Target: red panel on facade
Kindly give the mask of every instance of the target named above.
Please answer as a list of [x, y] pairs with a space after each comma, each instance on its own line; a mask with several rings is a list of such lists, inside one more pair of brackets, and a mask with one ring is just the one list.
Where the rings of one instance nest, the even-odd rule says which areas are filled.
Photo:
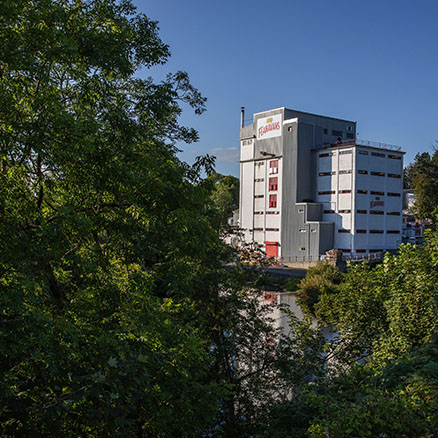
[[279, 243], [277, 242], [269, 242], [265, 241], [265, 247], [266, 257], [278, 257], [278, 247]]

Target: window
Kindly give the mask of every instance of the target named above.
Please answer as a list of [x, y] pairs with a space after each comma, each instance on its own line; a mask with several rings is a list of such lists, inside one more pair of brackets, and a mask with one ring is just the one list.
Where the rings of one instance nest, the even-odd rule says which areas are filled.
[[323, 134], [328, 134], [328, 130], [326, 127], [323, 132], [325, 133]]
[[341, 170], [340, 169], [339, 174], [351, 174], [352, 171], [350, 170]]
[[366, 250], [364, 249], [356, 249], [356, 253], [366, 253]]
[[251, 145], [253, 142], [253, 140], [249, 139], [245, 140], [243, 140], [242, 143], [243, 146], [247, 145]]
[[351, 210], [349, 209], [342, 209], [344, 210], [339, 210], [339, 213], [351, 213]]
[[339, 151], [339, 155], [352, 154], [352, 150], [351, 149], [349, 150], [343, 150]]
[[273, 160], [271, 161], [270, 162], [270, 172], [271, 174], [275, 174], [278, 173], [278, 160]]
[[293, 131], [293, 127], [291, 126], [288, 127], [288, 132], [292, 132]]
[[376, 253], [383, 252], [383, 250], [381, 249], [370, 249], [369, 252], [372, 253]]
[[259, 166], [264, 166], [265, 162], [264, 164], [264, 161], [259, 161], [255, 163], [255, 165], [261, 167]]
[[264, 195], [255, 195], [255, 198], [264, 198]]
[[332, 130], [332, 135], [334, 136], [341, 137], [343, 136], [343, 132], [341, 131], [336, 130]]
[[378, 215], [382, 215], [385, 213], [382, 211], [374, 210], [370, 210], [370, 214]]
[[387, 234], [400, 234], [400, 230], [387, 230]]
[[357, 212], [359, 214], [366, 214], [367, 212], [367, 210], [358, 209]]
[[264, 178], [257, 178], [256, 177], [255, 182], [263, 182], [264, 180]]
[[391, 174], [389, 172], [387, 176], [391, 178], [401, 178], [401, 174]]
[[368, 192], [367, 190], [359, 189], [357, 191], [358, 194], [367, 194]]
[[352, 193], [351, 192], [351, 190], [340, 190], [339, 193], [344, 194]]
[[383, 177], [386, 175], [384, 174], [386, 173], [382, 172], [371, 171], [370, 174], [374, 176], [379, 176]]
[[276, 208], [277, 206], [277, 195], [269, 195], [269, 208]]
[[341, 233], [350, 233], [350, 229], [338, 229], [338, 232]]
[[300, 247], [300, 251], [304, 251], [307, 249], [304, 247]]
[[254, 215], [262, 215], [265, 213], [262, 211], [254, 211]]
[[332, 156], [334, 154], [330, 152], [328, 153], [321, 153], [319, 156], [319, 158], [323, 158]]
[[389, 211], [388, 210], [387, 215], [400, 216], [400, 212], [396, 211]]
[[356, 232], [358, 234], [366, 234], [367, 232], [367, 230], [363, 229], [357, 229]]
[[388, 154], [388, 158], [391, 159], [401, 160], [402, 157], [400, 155], [396, 155]]
[[301, 228], [300, 227], [299, 232], [304, 233], [306, 232], [306, 229], [305, 228]]
[[279, 231], [279, 228], [266, 228], [266, 231]]
[[327, 172], [321, 172], [320, 171], [319, 176], [329, 176], [334, 175], [337, 173], [334, 171], [331, 171]]
[[278, 187], [278, 178], [276, 177], [272, 177], [270, 178], [269, 179], [269, 191], [277, 191]]
[[277, 211], [266, 211], [266, 214], [279, 214], [279, 212]]
[[395, 193], [389, 192], [388, 191], [387, 196], [398, 197], [402, 196], [401, 195], [400, 193]]
[[310, 229], [310, 232], [314, 233], [318, 230], [315, 229]]
[[263, 231], [263, 228], [254, 228], [253, 231]]
[[344, 253], [349, 253], [352, 251], [349, 249], [340, 249], [340, 251], [342, 251]]
[[359, 149], [358, 152], [360, 155], [367, 155], [369, 154], [368, 151]]
[[384, 192], [378, 191], [370, 191], [370, 194], [373, 195], [384, 196]]
[[383, 234], [383, 230], [370, 230], [369, 233], [372, 234]]
[[304, 213], [304, 209], [300, 209], [299, 208], [298, 213]]
[[362, 174], [367, 175], [368, 173], [368, 171], [366, 170], [358, 170], [358, 174]]
[[384, 159], [385, 155], [384, 153], [376, 152], [372, 152], [371, 155], [377, 157], [383, 157]]
[[336, 212], [332, 209], [327, 209], [322, 212], [325, 214], [332, 214]]
[[353, 131], [353, 127], [350, 125], [347, 126], [347, 131], [352, 132]]
[[335, 194], [335, 191], [333, 190], [329, 190], [331, 191], [320, 191], [319, 190], [318, 195], [326, 195]]

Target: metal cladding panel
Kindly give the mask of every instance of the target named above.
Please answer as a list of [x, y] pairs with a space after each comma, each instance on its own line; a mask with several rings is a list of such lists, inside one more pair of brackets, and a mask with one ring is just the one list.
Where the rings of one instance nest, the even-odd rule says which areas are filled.
[[298, 137], [299, 141], [297, 175], [297, 202], [303, 202], [305, 201], [310, 202], [314, 201], [315, 186], [314, 169], [314, 163], [312, 150], [315, 146], [314, 139], [314, 127], [308, 124], [299, 122], [298, 127]]
[[254, 198], [254, 166], [253, 162], [241, 163], [241, 184], [240, 215], [240, 223], [242, 228], [249, 230], [253, 228], [253, 220]]
[[319, 227], [319, 254], [323, 254], [334, 247], [334, 223], [321, 223]]

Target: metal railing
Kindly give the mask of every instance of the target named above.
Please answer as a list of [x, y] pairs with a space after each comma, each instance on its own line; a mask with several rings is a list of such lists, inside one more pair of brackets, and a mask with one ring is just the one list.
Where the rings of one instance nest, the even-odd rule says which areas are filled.
[[367, 140], [361, 139], [351, 139], [347, 140], [343, 140], [338, 142], [332, 143], [327, 142], [327, 143], [320, 144], [315, 146], [315, 149], [324, 149], [334, 147], [351, 146], [355, 145], [362, 146], [367, 146], [380, 149], [392, 150], [396, 151], [401, 152], [401, 148], [400, 146], [384, 143]]

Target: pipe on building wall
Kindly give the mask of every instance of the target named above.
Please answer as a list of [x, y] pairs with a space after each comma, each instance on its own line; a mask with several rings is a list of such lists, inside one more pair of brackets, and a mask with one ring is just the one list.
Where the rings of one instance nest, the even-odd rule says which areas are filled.
[[241, 107], [241, 128], [245, 127], [244, 126], [244, 119], [245, 107]]

